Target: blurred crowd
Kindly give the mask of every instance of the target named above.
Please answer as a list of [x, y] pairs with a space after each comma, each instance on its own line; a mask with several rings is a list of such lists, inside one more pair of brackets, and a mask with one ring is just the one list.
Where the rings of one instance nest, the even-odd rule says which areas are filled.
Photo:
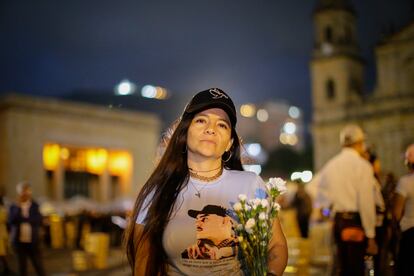
[[414, 144], [408, 146], [405, 153], [405, 164], [407, 168], [407, 174], [398, 179], [390, 172], [382, 172], [380, 161], [375, 152], [367, 146], [364, 132], [358, 125], [348, 125], [341, 132], [339, 138], [342, 150], [325, 164], [310, 183], [303, 183], [299, 180], [295, 180], [293, 189], [294, 193], [284, 205], [295, 209], [298, 228], [303, 238], [308, 238], [310, 225], [329, 222], [331, 226], [331, 248], [333, 253], [330, 271], [330, 275], [412, 275], [410, 268], [410, 250], [413, 246], [414, 230]]
[[[4, 197], [0, 196], [0, 275], [30, 275], [28, 268], [30, 263], [37, 275], [47, 275], [41, 253], [44, 248], [67, 248], [75, 251], [84, 251], [87, 247], [88, 237], [95, 233], [104, 234], [107, 238], [110, 247], [121, 247], [123, 231], [130, 203], [126, 200], [104, 205], [82, 197], [75, 197], [65, 203], [54, 203], [44, 201], [40, 204], [32, 198], [32, 192], [30, 183], [25, 181], [16, 185], [17, 195], [16, 201], [4, 202]], [[13, 271], [8, 262], [11, 256], [16, 258], [17, 271]]]

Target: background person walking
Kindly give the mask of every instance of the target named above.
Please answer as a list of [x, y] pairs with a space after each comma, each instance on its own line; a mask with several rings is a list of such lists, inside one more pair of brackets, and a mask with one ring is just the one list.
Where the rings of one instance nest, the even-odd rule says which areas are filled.
[[412, 250], [414, 247], [414, 144], [412, 144], [406, 149], [405, 162], [410, 172], [399, 180], [396, 191], [394, 208], [393, 212], [395, 220], [400, 223], [401, 233], [401, 237], [399, 245], [399, 251], [397, 261], [397, 275], [413, 275], [412, 260]]
[[365, 136], [361, 128], [356, 125], [347, 125], [342, 130], [340, 134], [340, 142], [343, 148], [340, 153], [333, 157], [322, 169], [320, 175], [320, 184], [317, 199], [320, 204], [324, 207], [331, 207], [334, 213], [334, 237], [336, 245], [335, 261], [337, 272], [341, 275], [364, 275], [364, 258], [366, 254], [371, 255], [377, 254], [377, 245], [375, 239], [376, 211], [375, 210], [375, 190], [376, 180], [374, 176], [372, 167], [367, 160], [362, 157], [366, 150], [365, 143]]
[[39, 210], [39, 206], [36, 202], [32, 200], [32, 193], [30, 184], [27, 182], [22, 182], [17, 185], [18, 202], [10, 206], [9, 217], [8, 222], [11, 228], [11, 239], [17, 256], [18, 262], [19, 275], [24, 276], [28, 275], [28, 259], [30, 259], [37, 274], [37, 275], [42, 276], [46, 274], [42, 263], [41, 256], [39, 236], [39, 232], [42, 222], [42, 217]]

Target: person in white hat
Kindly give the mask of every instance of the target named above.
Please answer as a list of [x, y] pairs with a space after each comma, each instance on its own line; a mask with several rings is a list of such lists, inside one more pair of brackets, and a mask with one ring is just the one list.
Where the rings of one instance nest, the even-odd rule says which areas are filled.
[[351, 124], [344, 127], [340, 133], [340, 143], [342, 147], [341, 152], [328, 161], [322, 169], [320, 173], [320, 184], [317, 196], [317, 202], [324, 208], [330, 207], [334, 216], [334, 235], [336, 246], [335, 265], [339, 275], [364, 275], [364, 259], [365, 255], [376, 255], [378, 250], [375, 240], [375, 234], [376, 216], [374, 190], [376, 183], [372, 167], [368, 161], [362, 157], [366, 150], [365, 141], [365, 135], [362, 129], [357, 125]]
[[412, 144], [407, 147], [405, 155], [405, 163], [409, 171], [407, 175], [401, 177], [397, 185], [395, 199], [393, 214], [396, 221], [399, 222], [402, 233], [401, 234], [399, 254], [397, 260], [397, 271], [398, 275], [413, 275], [411, 262], [412, 262], [411, 250], [414, 246], [414, 144]]

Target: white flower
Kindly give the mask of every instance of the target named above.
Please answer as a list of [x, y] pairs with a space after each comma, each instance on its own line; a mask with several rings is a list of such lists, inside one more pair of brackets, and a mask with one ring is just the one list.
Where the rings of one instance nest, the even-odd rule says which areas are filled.
[[275, 202], [274, 201], [273, 206], [276, 210], [276, 211], [280, 211], [281, 207], [279, 203]]
[[256, 205], [260, 205], [261, 203], [261, 199], [257, 198], [256, 198], [253, 200], [255, 206]]
[[252, 208], [254, 211], [257, 207], [257, 203], [256, 205], [255, 199], [249, 199], [248, 201], [248, 205], [252, 207]]
[[[277, 216], [281, 206], [275, 201], [275, 197], [287, 191], [286, 182], [280, 178], [270, 178], [266, 184], [265, 182], [267, 198], [248, 198], [246, 194], [239, 194], [238, 196], [239, 202], [233, 204], [233, 209], [236, 213], [238, 223], [235, 223], [235, 229], [240, 247], [244, 256], [250, 260], [253, 266], [248, 268], [251, 271], [257, 272], [258, 275], [263, 275], [262, 269], [255, 265], [259, 263], [261, 264], [267, 260], [267, 254], [255, 254], [250, 252], [261, 252], [267, 248], [268, 243], [268, 239], [272, 237], [272, 229], [268, 229], [272, 224], [272, 219]], [[241, 220], [245, 223], [240, 223]]]
[[256, 222], [254, 218], [250, 218], [247, 222], [246, 221], [245, 228], [248, 233], [251, 233], [252, 232], [252, 228], [255, 226]]
[[246, 201], [247, 197], [245, 194], [239, 194], [238, 198], [239, 198], [240, 201]]
[[267, 218], [267, 214], [265, 212], [261, 212], [259, 215], [259, 220], [266, 220]]
[[286, 182], [281, 178], [271, 178], [269, 179], [269, 183], [271, 187], [272, 188], [276, 188], [281, 194], [287, 191]]
[[261, 206], [265, 208], [269, 205], [268, 202], [268, 200], [264, 199], [262, 199], [260, 203]]
[[239, 202], [238, 202], [234, 204], [233, 207], [235, 211], [241, 211], [242, 209], [242, 204]]
[[272, 187], [269, 182], [265, 184], [267, 190], [269, 191], [273, 188]]

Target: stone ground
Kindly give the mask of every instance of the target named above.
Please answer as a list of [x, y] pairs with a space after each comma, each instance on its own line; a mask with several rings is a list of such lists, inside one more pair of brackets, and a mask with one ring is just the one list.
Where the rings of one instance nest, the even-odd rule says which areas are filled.
[[[84, 271], [75, 271], [73, 263], [72, 250], [68, 249], [52, 249], [44, 248], [42, 252], [44, 264], [48, 276], [85, 276], [104, 275], [113, 276], [117, 275], [122, 276], [127, 275], [131, 275], [127, 260], [122, 249], [120, 248], [111, 248], [107, 261], [107, 267], [103, 269], [90, 268]], [[17, 264], [14, 255], [9, 255], [9, 263], [14, 273], [8, 275], [17, 275]], [[35, 275], [34, 271], [31, 265], [29, 265], [29, 275]]]

